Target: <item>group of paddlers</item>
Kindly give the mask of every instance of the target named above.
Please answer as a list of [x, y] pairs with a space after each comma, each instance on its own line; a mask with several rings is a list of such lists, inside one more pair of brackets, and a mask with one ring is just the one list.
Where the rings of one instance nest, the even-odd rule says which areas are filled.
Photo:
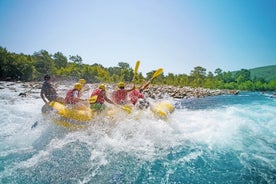
[[64, 104], [69, 107], [79, 109], [91, 108], [92, 110], [99, 111], [103, 110], [107, 106], [103, 103], [107, 102], [111, 104], [120, 105], [126, 105], [130, 104], [135, 105], [140, 108], [146, 108], [149, 106], [149, 102], [145, 100], [143, 92], [149, 85], [152, 79], [147, 82], [139, 88], [136, 88], [134, 83], [132, 88], [126, 90], [126, 83], [122, 82], [117, 83], [117, 87], [112, 93], [111, 98], [107, 97], [106, 87], [104, 84], [100, 84], [97, 88], [93, 90], [91, 94], [89, 99], [85, 99], [81, 98], [83, 93], [90, 89], [85, 85], [87, 84], [85, 79], [79, 79], [79, 81], [73, 85], [73, 88], [67, 91], [65, 98], [59, 97], [57, 94], [56, 90], [52, 85], [50, 81], [52, 78], [48, 75], [44, 75], [44, 82], [42, 86], [40, 95], [43, 100], [46, 104], [52, 101], [60, 102], [60, 103]]

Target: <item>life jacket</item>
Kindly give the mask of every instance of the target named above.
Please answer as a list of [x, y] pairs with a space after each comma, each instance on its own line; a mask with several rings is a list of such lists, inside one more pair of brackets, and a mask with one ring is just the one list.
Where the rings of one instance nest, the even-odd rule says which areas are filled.
[[143, 94], [139, 92], [140, 91], [136, 89], [132, 91], [129, 93], [130, 100], [133, 105], [135, 105], [137, 102], [139, 98], [144, 98], [144, 95]]
[[121, 90], [114, 91], [113, 94], [113, 99], [116, 104], [122, 104], [126, 103], [127, 97], [127, 90], [123, 89], [119, 89]]
[[102, 89], [95, 89], [92, 93], [90, 97], [97, 96], [97, 99], [95, 103], [98, 103], [103, 104], [105, 100], [104, 101], [104, 96], [102, 94]]
[[[66, 95], [65, 102], [67, 104], [76, 104], [77, 103], [77, 99], [75, 97], [74, 99], [73, 92], [77, 90], [78, 89], [72, 89], [68, 91]], [[78, 92], [78, 96], [79, 98], [79, 94]]]

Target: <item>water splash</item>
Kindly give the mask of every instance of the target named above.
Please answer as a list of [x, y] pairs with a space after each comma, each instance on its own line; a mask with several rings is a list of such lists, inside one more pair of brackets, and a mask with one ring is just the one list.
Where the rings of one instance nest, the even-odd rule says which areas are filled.
[[[118, 114], [115, 120], [103, 117], [96, 118], [87, 129], [76, 131], [68, 130], [58, 126], [41, 114], [40, 109], [44, 103], [39, 97], [39, 90], [24, 98], [18, 96], [21, 86], [16, 84], [14, 91], [7, 90], [1, 91], [0, 100], [0, 114], [2, 118], [0, 123], [2, 131], [0, 133], [0, 182], [5, 183], [93, 183], [206, 183], [210, 182], [219, 183], [271, 183], [275, 182], [276, 129], [275, 125], [276, 119], [275, 101], [268, 96], [256, 93], [245, 93], [238, 96], [223, 96], [200, 99], [179, 100], [174, 102], [179, 108], [165, 121], [154, 118], [150, 112], [130, 115], [127, 119], [125, 114]], [[35, 122], [39, 122], [35, 128], [31, 128]]]

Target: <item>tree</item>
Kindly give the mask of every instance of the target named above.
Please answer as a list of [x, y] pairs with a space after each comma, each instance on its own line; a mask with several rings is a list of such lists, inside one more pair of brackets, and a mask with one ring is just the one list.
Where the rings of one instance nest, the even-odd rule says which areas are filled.
[[146, 80], [149, 80], [153, 75], [155, 71], [150, 71], [152, 72], [147, 72], [146, 75]]
[[251, 80], [250, 77], [250, 71], [245, 69], [242, 69], [235, 74], [235, 79], [237, 82], [237, 83], [241, 84], [240, 83]]
[[66, 68], [67, 73], [66, 74], [65, 76], [67, 76], [72, 79], [76, 80], [80, 78], [81, 78], [81, 72], [79, 68], [79, 65], [75, 63], [71, 63], [69, 62]]
[[55, 62], [56, 68], [59, 69], [62, 67], [65, 68], [67, 65], [68, 61], [66, 57], [67, 56], [65, 56], [60, 52], [58, 52], [54, 54], [53, 57], [53, 58]]
[[196, 87], [202, 87], [204, 83], [204, 80], [206, 76], [206, 69], [200, 66], [198, 66], [194, 68], [195, 69], [191, 71], [190, 78], [191, 76], [190, 80], [191, 80], [190, 82], [191, 86]]
[[176, 76], [178, 83], [178, 85], [181, 86], [188, 86], [189, 81], [188, 76], [189, 75], [183, 74], [179, 74], [181, 75], [177, 75], [177, 78]]
[[214, 78], [214, 74], [213, 73], [209, 71], [207, 75], [207, 78], [213, 79]]
[[194, 67], [194, 70], [191, 71], [191, 76], [196, 78], [200, 78], [203, 79], [206, 75], [206, 69], [200, 66]]
[[110, 67], [109, 66], [108, 71], [110, 75], [110, 76], [114, 76], [112, 77], [112, 81], [116, 82], [123, 81], [128, 81], [128, 82], [132, 81], [133, 75], [133, 70], [128, 63], [123, 62], [119, 62], [118, 65], [118, 67]]
[[41, 77], [45, 75], [46, 74], [52, 74], [54, 73], [56, 68], [55, 69], [55, 64], [53, 59], [52, 59], [50, 54], [45, 50], [40, 50], [42, 51], [36, 52], [33, 54], [33, 58], [35, 62], [35, 65], [36, 69], [39, 73], [39, 77]]
[[175, 77], [173, 73], [168, 73], [168, 74], [165, 78], [165, 80], [166, 84], [171, 85], [177, 85], [177, 81], [175, 81]]
[[217, 69], [216, 68], [214, 72], [216, 75], [217, 76], [222, 74], [222, 69], [218, 68]]
[[219, 68], [217, 68], [214, 72], [216, 76], [217, 79], [219, 80], [223, 80], [222, 77], [223, 79], [222, 74], [222, 70]]
[[36, 71], [34, 65], [34, 61], [32, 57], [29, 57], [22, 54], [18, 55], [15, 55], [14, 58], [14, 63], [17, 64], [13, 67], [15, 67], [17, 71], [16, 73], [17, 79], [19, 79], [23, 81], [29, 81], [33, 80]]
[[82, 58], [78, 55], [74, 56], [70, 55], [69, 57], [69, 61], [70, 60], [74, 63], [78, 65], [81, 65], [82, 63]]
[[227, 72], [223, 72], [222, 75], [222, 80], [226, 83], [234, 82], [235, 81], [233, 77], [231, 72], [229, 71]]
[[276, 90], [276, 80], [271, 80], [268, 84], [268, 90]]
[[121, 69], [130, 69], [130, 65], [127, 63], [123, 62], [119, 62], [118, 65]]
[[0, 79], [5, 78], [6, 78], [7, 74], [8, 74], [7, 72], [8, 62], [9, 64], [8, 59], [9, 53], [6, 48], [0, 47]]
[[100, 66], [96, 66], [97, 72], [97, 79], [101, 82], [111, 82], [109, 73], [108, 72], [106, 69]]

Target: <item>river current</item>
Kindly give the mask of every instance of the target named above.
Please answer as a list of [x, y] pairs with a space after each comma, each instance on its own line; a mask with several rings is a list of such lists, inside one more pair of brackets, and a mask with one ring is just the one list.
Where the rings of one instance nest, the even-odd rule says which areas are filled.
[[[194, 99], [165, 99], [174, 104], [176, 108], [166, 121], [151, 116], [149, 111], [141, 113], [139, 117], [120, 115], [114, 123], [104, 117], [96, 118], [87, 129], [74, 131], [61, 127], [42, 115], [41, 110], [43, 103], [39, 96], [39, 89], [34, 89], [27, 93], [26, 97], [17, 96], [26, 90], [22, 83], [1, 82], [4, 89], [0, 89], [0, 183], [85, 183], [190, 183], [276, 183], [276, 98], [271, 98], [271, 94], [264, 94], [257, 92], [242, 92], [237, 95], [227, 95]], [[64, 96], [64, 91], [58, 89]]]

